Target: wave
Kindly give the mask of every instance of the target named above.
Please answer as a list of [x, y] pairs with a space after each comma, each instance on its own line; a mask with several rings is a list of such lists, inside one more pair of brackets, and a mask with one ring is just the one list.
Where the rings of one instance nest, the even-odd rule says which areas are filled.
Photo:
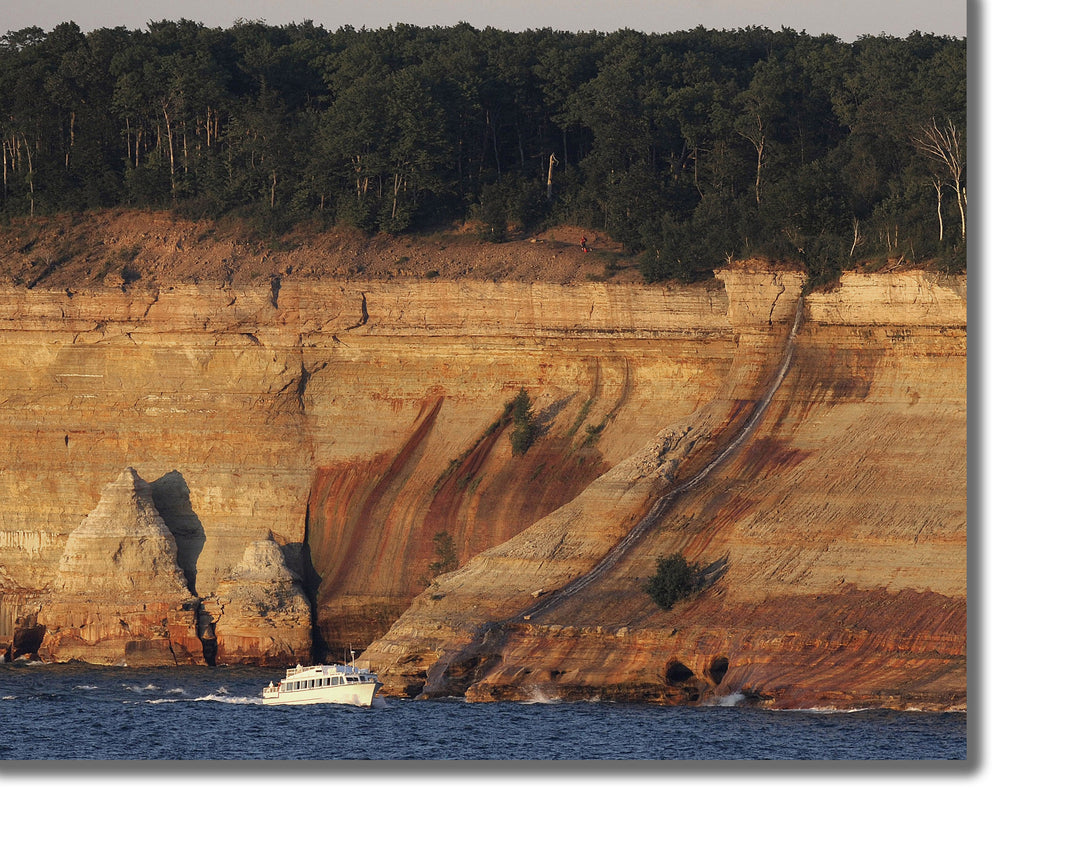
[[229, 704], [261, 704], [262, 700], [258, 697], [224, 695], [219, 693], [215, 693], [202, 696], [178, 698], [163, 697], [147, 700], [145, 704], [172, 704], [184, 702], [211, 702]]
[[141, 685], [125, 683], [121, 685], [125, 690], [138, 694], [142, 694], [148, 692], [153, 692], [159, 689], [156, 685], [152, 684]]
[[521, 701], [522, 704], [559, 704], [562, 702], [561, 698], [548, 696], [540, 688], [534, 688], [529, 698]]
[[193, 701], [203, 701], [216, 702], [230, 704], [253, 704], [262, 705], [262, 699], [258, 697], [228, 696], [210, 695], [193, 699]]
[[707, 707], [734, 707], [745, 701], [746, 697], [741, 693], [736, 692], [721, 696], [711, 696], [702, 700], [701, 705]]

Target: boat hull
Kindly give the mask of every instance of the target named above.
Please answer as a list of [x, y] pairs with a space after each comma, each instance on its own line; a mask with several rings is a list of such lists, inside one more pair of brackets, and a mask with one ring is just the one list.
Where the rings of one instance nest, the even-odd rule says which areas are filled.
[[264, 694], [262, 698], [264, 705], [296, 705], [326, 703], [371, 707], [374, 697], [381, 685], [375, 681], [364, 683], [333, 686], [295, 692]]
[[351, 665], [318, 665], [305, 667], [299, 664], [294, 668], [287, 670], [285, 678], [276, 684], [272, 683], [262, 690], [262, 704], [275, 705], [340, 704], [360, 706], [370, 706], [381, 685], [377, 678], [366, 669], [361, 669]]

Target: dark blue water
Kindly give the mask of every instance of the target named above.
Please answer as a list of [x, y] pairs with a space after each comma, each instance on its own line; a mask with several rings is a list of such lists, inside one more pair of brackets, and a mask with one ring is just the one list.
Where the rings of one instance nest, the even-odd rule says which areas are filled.
[[743, 706], [673, 707], [601, 703], [471, 704], [456, 700], [416, 701], [379, 698], [371, 708], [325, 705], [267, 707], [258, 702], [259, 690], [281, 671], [243, 668], [122, 669], [69, 664], [0, 666], [0, 760], [269, 759], [578, 760], [756, 760], [765, 759], [856, 760], [954, 760], [967, 758], [966, 715], [870, 711], [843, 713], [769, 711]]

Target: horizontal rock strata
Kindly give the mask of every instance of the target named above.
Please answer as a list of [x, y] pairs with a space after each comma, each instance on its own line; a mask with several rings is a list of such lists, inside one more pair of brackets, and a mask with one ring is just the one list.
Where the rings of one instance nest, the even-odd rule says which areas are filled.
[[213, 643], [213, 662], [227, 664], [289, 665], [299, 657], [309, 657], [311, 652], [312, 614], [299, 577], [288, 568], [283, 550], [272, 537], [249, 544], [239, 564], [222, 578], [213, 594], [202, 600], [202, 640]]
[[44, 660], [61, 661], [75, 659], [108, 664], [152, 665], [198, 662], [203, 648], [196, 634], [197, 599], [193, 596], [178, 565], [176, 541], [154, 506], [151, 488], [132, 468], [125, 468], [119, 478], [105, 488], [100, 501], [68, 539], [46, 597], [36, 614], [37, 622], [44, 630], [39, 652]]
[[[564, 508], [498, 548], [483, 554], [421, 596], [364, 658], [384, 673], [390, 691], [433, 695], [463, 694], [472, 699], [624, 698], [690, 702], [745, 696], [779, 707], [888, 705], [947, 710], [966, 707], [966, 318], [962, 293], [918, 277], [898, 286], [895, 276], [852, 277], [834, 292], [809, 296], [790, 371], [751, 438], [732, 458], [670, 504], [666, 515], [614, 567], [571, 595], [559, 591], [587, 573], [664, 488], [659, 473], [618, 511], [621, 521], [602, 512], [620, 494], [634, 492], [633, 474], [649, 466], [636, 461], [612, 470]], [[658, 558], [676, 551], [704, 567], [707, 586], [693, 598], [663, 612], [643, 592]], [[594, 549], [566, 543], [592, 519], [609, 532], [584, 531]], [[675, 464], [673, 478], [686, 480], [701, 449]]]
[[[465, 694], [469, 698], [630, 698], [666, 701], [752, 698], [777, 706], [831, 704], [962, 708], [966, 697], [966, 293], [963, 280], [915, 272], [846, 276], [833, 291], [808, 295], [787, 373], [767, 409], [755, 406], [780, 366], [802, 279], [772, 269], [725, 269], [707, 284], [670, 287], [643, 284], [303, 272], [299, 250], [190, 274], [173, 276], [165, 259], [134, 277], [22, 288], [0, 282], [0, 426], [9, 448], [0, 488], [0, 640], [33, 644], [27, 630], [45, 625], [43, 656], [113, 662], [202, 662], [208, 639], [224, 662], [272, 663], [362, 648], [392, 694]], [[642, 590], [658, 559], [676, 551], [702, 566], [707, 583], [694, 597], [661, 611]], [[663, 515], [600, 574], [593, 569], [653, 506], [700, 473], [759, 412], [752, 434], [696, 485], [665, 501]], [[507, 403], [524, 387], [532, 401], [538, 438], [525, 454], [512, 453]], [[131, 503], [123, 543], [94, 529], [97, 509], [119, 482]], [[166, 534], [153, 535], [149, 504], [173, 539], [171, 572]]]

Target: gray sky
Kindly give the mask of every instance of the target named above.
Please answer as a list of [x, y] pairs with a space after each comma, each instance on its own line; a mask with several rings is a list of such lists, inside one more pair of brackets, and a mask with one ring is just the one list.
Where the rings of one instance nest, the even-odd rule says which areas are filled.
[[112, 26], [143, 29], [149, 21], [187, 18], [212, 26], [228, 26], [238, 19], [260, 19], [274, 25], [309, 19], [332, 30], [344, 25], [376, 28], [400, 22], [422, 25], [452, 25], [464, 20], [478, 27], [490, 26], [512, 30], [548, 27], [563, 30], [614, 30], [623, 27], [650, 32], [666, 32], [704, 26], [721, 30], [761, 24], [775, 30], [785, 26], [815, 34], [827, 32], [849, 41], [867, 33], [905, 36], [914, 30], [942, 35], [966, 35], [966, 0], [589, 0], [374, 0], [132, 0], [0, 0], [0, 34], [34, 25], [49, 30], [64, 21], [73, 20], [85, 31]]

